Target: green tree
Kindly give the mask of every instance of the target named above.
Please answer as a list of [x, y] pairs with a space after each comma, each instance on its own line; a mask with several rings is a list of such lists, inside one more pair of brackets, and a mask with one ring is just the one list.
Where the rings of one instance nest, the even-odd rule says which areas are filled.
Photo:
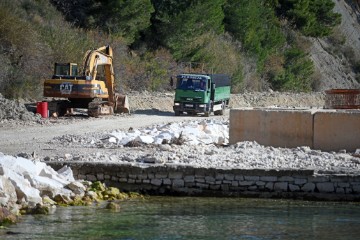
[[93, 25], [98, 28], [112, 35], [118, 36], [123, 38], [127, 44], [131, 44], [140, 37], [141, 32], [148, 28], [150, 25], [150, 20], [151, 14], [154, 10], [150, 0], [105, 0], [101, 1], [96, 1], [96, 5], [91, 11], [95, 17]]
[[296, 28], [300, 30], [303, 34], [307, 36], [318, 37], [328, 36], [331, 32], [334, 26], [338, 25], [341, 21], [341, 15], [333, 12], [335, 4], [332, 0], [279, 0], [279, 3], [277, 9], [280, 16], [287, 18], [291, 21]]
[[232, 0], [228, 0], [228, 1], [225, 7], [225, 29], [232, 34], [235, 38], [241, 42], [243, 46], [243, 50], [258, 57], [258, 69], [261, 70], [266, 59], [271, 54], [278, 51], [285, 43], [285, 37], [281, 30], [279, 22], [272, 7], [273, 3], [261, 0], [262, 1]]
[[64, 14], [66, 18], [77, 26], [89, 29], [96, 29], [114, 36], [123, 38], [126, 43], [130, 45], [138, 39], [143, 31], [145, 31], [150, 25], [150, 19], [151, 15], [154, 10], [150, 0], [80, 0], [76, 1], [66, 0], [51, 0], [52, 3]]
[[274, 89], [278, 90], [299, 92], [304, 91], [306, 92], [311, 91], [312, 84], [313, 82], [314, 66], [311, 60], [307, 56], [307, 54], [300, 49], [295, 47], [289, 49], [285, 52], [285, 56], [284, 71], [273, 79], [272, 80], [272, 85]]
[[155, 8], [155, 13], [152, 19], [153, 26], [151, 35], [160, 45], [164, 46], [170, 50], [176, 59], [190, 59], [194, 53], [199, 47], [201, 45], [198, 40], [203, 34], [209, 31], [213, 31], [217, 34], [220, 34], [224, 32], [224, 28], [223, 24], [224, 14], [222, 9], [225, 2], [225, 0], [215, 0], [211, 1], [205, 0], [188, 0], [184, 1], [174, 0], [152, 0]]

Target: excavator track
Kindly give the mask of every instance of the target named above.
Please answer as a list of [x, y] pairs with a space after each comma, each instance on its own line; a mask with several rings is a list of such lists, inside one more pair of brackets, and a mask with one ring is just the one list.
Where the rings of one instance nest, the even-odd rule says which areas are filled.
[[114, 113], [114, 109], [110, 102], [105, 101], [101, 101], [95, 100], [91, 102], [90, 102], [88, 106], [88, 115], [91, 117], [98, 117], [102, 115], [111, 115]]

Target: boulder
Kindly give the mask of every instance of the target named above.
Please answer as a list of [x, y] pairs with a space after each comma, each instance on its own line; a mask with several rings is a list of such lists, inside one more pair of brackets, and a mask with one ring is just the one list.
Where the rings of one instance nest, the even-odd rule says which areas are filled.
[[66, 166], [64, 166], [56, 172], [59, 174], [63, 177], [64, 177], [64, 179], [70, 182], [74, 182], [75, 180], [73, 176], [73, 172], [70, 167], [69, 167], [65, 165]]
[[0, 207], [16, 205], [17, 197], [14, 185], [12, 183], [9, 179], [4, 176], [0, 176]]

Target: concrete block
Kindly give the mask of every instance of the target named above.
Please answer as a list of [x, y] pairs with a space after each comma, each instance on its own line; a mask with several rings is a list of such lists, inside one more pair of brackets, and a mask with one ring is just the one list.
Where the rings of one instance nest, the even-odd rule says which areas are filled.
[[86, 180], [93, 182], [98, 180], [95, 175], [86, 175]]
[[216, 173], [216, 178], [215, 176], [216, 180], [223, 180], [224, 178], [224, 174], [220, 173]]
[[307, 183], [307, 179], [303, 178], [295, 178], [294, 180], [294, 184], [298, 185], [302, 185], [306, 183]]
[[172, 179], [179, 179], [183, 178], [183, 173], [181, 172], [170, 172], [169, 174], [169, 178]]
[[211, 176], [206, 176], [205, 179], [206, 182], [209, 183], [215, 183], [215, 178]]
[[244, 180], [244, 176], [242, 175], [235, 175], [235, 180], [242, 181]]
[[302, 191], [307, 192], [314, 192], [315, 188], [315, 184], [313, 183], [307, 182], [309, 183], [307, 183], [302, 187], [301, 188]]
[[272, 182], [268, 182], [267, 184], [266, 182], [265, 188], [271, 191], [273, 191], [274, 187], [274, 183]]
[[336, 188], [336, 193], [341, 194], [345, 193], [345, 192], [344, 188]]
[[294, 178], [289, 176], [281, 176], [283, 177], [279, 177], [278, 181], [291, 182], [295, 181], [294, 180]]
[[262, 181], [269, 182], [273, 182], [277, 181], [277, 177], [275, 176], [260, 176], [260, 180]]
[[184, 179], [185, 183], [194, 183], [195, 181], [195, 177], [193, 176], [185, 176]]
[[241, 186], [250, 186], [255, 184], [255, 182], [253, 181], [240, 181], [239, 184]]
[[313, 113], [309, 110], [298, 110], [276, 109], [263, 108], [261, 109], [231, 109], [230, 112], [229, 137], [229, 143], [232, 144], [243, 141], [255, 141], [262, 145], [278, 147], [290, 147], [306, 146], [313, 147]]
[[172, 183], [171, 179], [165, 178], [167, 179], [163, 179], [163, 185], [171, 185]]
[[239, 186], [239, 182], [237, 181], [232, 181], [231, 186], [234, 187], [238, 187]]
[[234, 174], [225, 174], [224, 176], [225, 180], [229, 180], [230, 181], [234, 180], [234, 176], [235, 178]]
[[151, 184], [157, 186], [161, 186], [162, 184], [162, 180], [160, 179], [152, 179], [151, 182]]
[[255, 185], [253, 186], [248, 187], [249, 192], [250, 191], [254, 191], [258, 190], [258, 187]]
[[247, 181], [259, 181], [259, 176], [244, 176], [244, 179]]
[[358, 193], [360, 193], [360, 187], [358, 184], [357, 186], [353, 186], [352, 188], [353, 192]]
[[353, 152], [360, 147], [360, 110], [340, 110], [338, 111], [320, 111], [315, 114], [314, 121], [314, 149], [318, 149], [324, 151], [338, 151], [344, 149]]
[[221, 187], [222, 190], [226, 192], [227, 191], [229, 191], [229, 185], [227, 184], [222, 184]]
[[184, 180], [180, 179], [177, 179], [173, 180], [173, 185], [171, 186], [179, 188], [180, 187], [184, 187], [184, 182], [185, 184]]
[[221, 186], [219, 185], [211, 185], [209, 186], [211, 190], [219, 190]]
[[295, 192], [300, 191], [300, 187], [298, 185], [290, 184], [289, 185], [289, 189], [291, 192]]
[[104, 174], [100, 173], [97, 174], [97, 178], [99, 181], [103, 181], [104, 179]]
[[288, 188], [288, 183], [286, 182], [276, 182], [274, 185], [274, 191], [280, 191], [287, 192]]
[[323, 183], [317, 183], [316, 186], [319, 192], [322, 193], [329, 193], [334, 192], [335, 188], [334, 189], [334, 184], [330, 182], [325, 182]]
[[258, 186], [265, 186], [266, 183], [262, 181], [257, 181], [256, 184]]

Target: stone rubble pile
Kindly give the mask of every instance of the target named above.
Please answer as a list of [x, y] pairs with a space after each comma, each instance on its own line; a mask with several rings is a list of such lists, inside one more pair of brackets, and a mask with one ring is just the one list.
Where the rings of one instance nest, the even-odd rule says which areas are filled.
[[182, 140], [184, 144], [192, 145], [205, 144], [228, 144], [228, 122], [212, 120], [203, 120], [201, 121], [197, 121], [174, 123], [145, 128], [140, 130], [136, 129], [132, 129], [126, 132], [122, 131], [114, 131], [110, 133], [109, 142], [115, 143], [119, 145], [125, 145], [132, 141], [148, 144], [157, 144], [170, 143], [177, 139]]
[[70, 199], [75, 196], [84, 194], [86, 187], [79, 181], [75, 181], [72, 170], [66, 166], [57, 171], [48, 166], [44, 163], [39, 161], [34, 161], [24, 158], [5, 155], [0, 152], [0, 208], [4, 208], [8, 209], [14, 214], [18, 214], [20, 209], [24, 207], [33, 208], [46, 202], [55, 204], [54, 198]]
[[31, 113], [33, 112], [28, 111], [24, 104], [19, 101], [15, 100], [5, 99], [0, 93], [0, 120], [6, 119], [8, 120], [12, 120], [33, 121], [37, 121], [41, 119], [41, 116], [37, 114]]
[[162, 144], [206, 145], [208, 144], [225, 145], [229, 142], [228, 126], [229, 124], [228, 120], [203, 120], [199, 121], [179, 122], [153, 126], [141, 129], [130, 129], [127, 131], [118, 130], [105, 134], [93, 134], [90, 136], [66, 135], [60, 137], [54, 138], [52, 142], [60, 143], [66, 146], [98, 147], [112, 148], [126, 146], [132, 144], [136, 145], [153, 144], [157, 145]]
[[[350, 153], [342, 152], [323, 152], [319, 150], [313, 150], [306, 146], [289, 149], [263, 146], [256, 142], [246, 141], [231, 145], [228, 144], [228, 120], [204, 120], [197, 121], [174, 123], [139, 129], [132, 129], [128, 131], [116, 131], [103, 135], [77, 136], [66, 135], [55, 140], [65, 146], [97, 148], [98, 152], [76, 154], [71, 147], [66, 155], [45, 159], [45, 161], [79, 161], [124, 163], [141, 164], [145, 163], [156, 164], [188, 165], [196, 167], [215, 168], [222, 169], [226, 168], [247, 169], [308, 169], [320, 172], [360, 172], [360, 159]], [[125, 147], [134, 141], [142, 143], [133, 148]], [[181, 133], [182, 144], [176, 144], [174, 140], [179, 138]]]

